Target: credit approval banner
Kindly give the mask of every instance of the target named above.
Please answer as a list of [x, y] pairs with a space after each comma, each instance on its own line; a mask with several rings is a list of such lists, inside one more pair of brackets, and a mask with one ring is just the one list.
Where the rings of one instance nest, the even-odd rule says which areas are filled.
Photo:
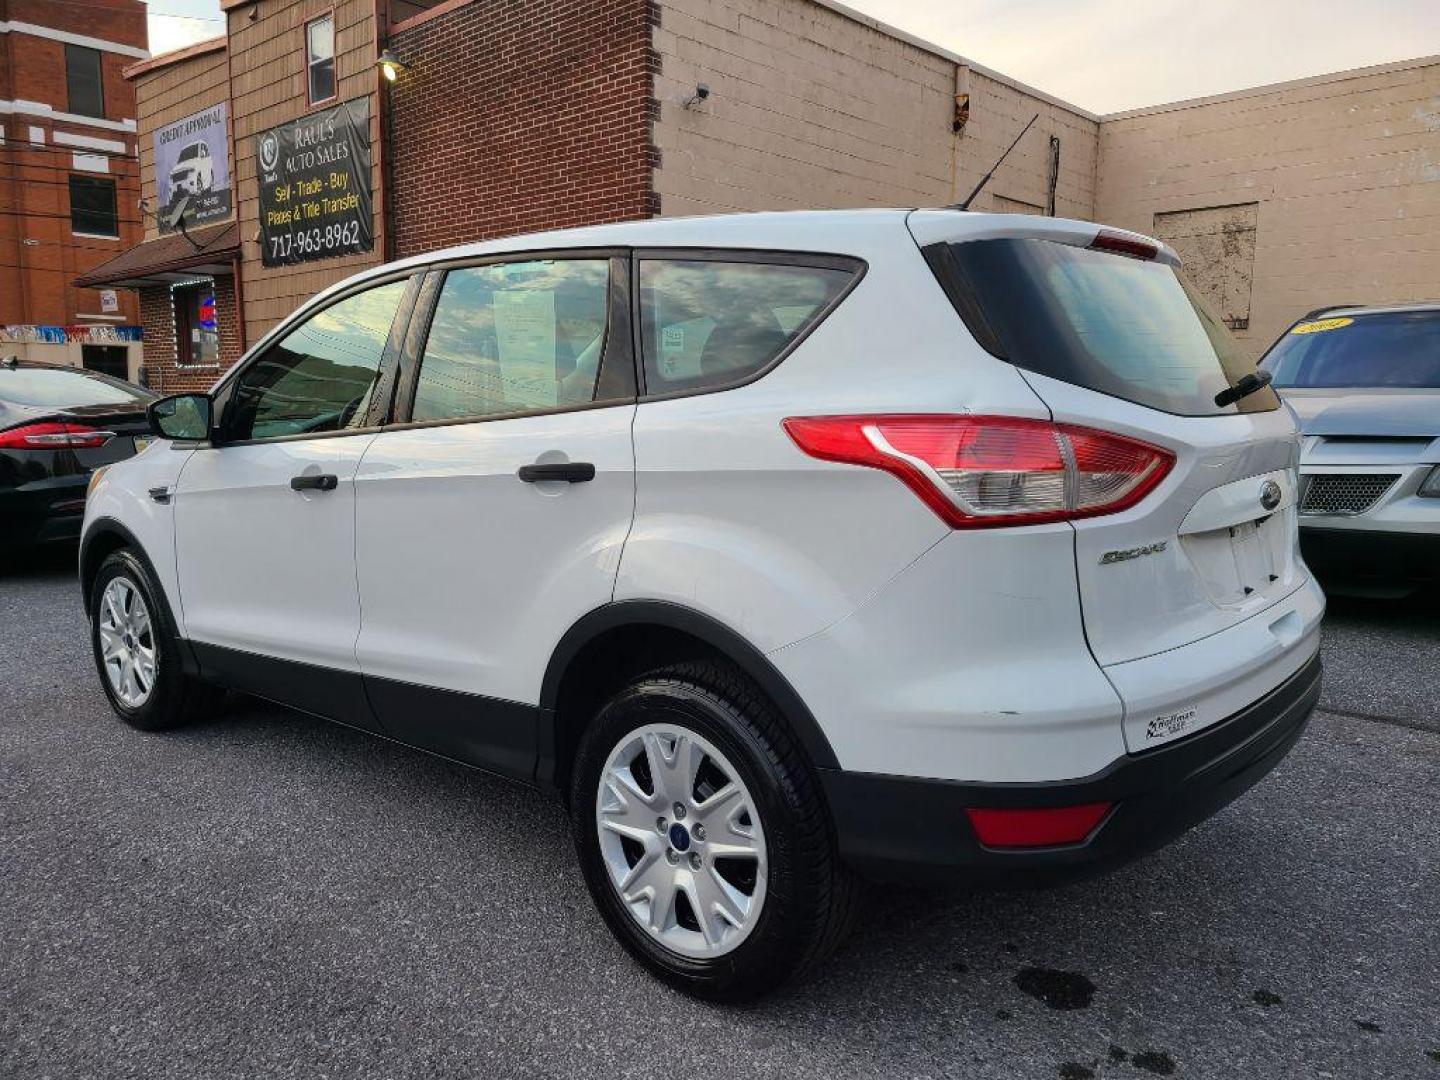
[[221, 103], [157, 129], [154, 135], [156, 183], [160, 207], [158, 218], [160, 233], [175, 232], [182, 220], [186, 227], [200, 226], [228, 218], [232, 209], [232, 187], [229, 163], [229, 144], [226, 103]]
[[256, 138], [257, 168], [263, 266], [273, 267], [374, 250], [368, 96], [310, 114], [260, 133]]

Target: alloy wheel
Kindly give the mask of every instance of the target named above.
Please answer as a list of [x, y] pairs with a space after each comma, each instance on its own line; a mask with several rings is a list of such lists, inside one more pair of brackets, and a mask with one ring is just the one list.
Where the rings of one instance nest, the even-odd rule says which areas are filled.
[[712, 959], [735, 950], [755, 927], [764, 904], [767, 874], [765, 836], [753, 797], [731, 762], [709, 741], [682, 726], [656, 724], [633, 730], [611, 752], [600, 777], [595, 809], [599, 847], [608, 877], [627, 912], [645, 932], [666, 948], [689, 958]]
[[112, 579], [107, 585], [100, 600], [98, 631], [103, 666], [110, 686], [117, 699], [128, 708], [140, 708], [149, 699], [155, 684], [158, 665], [158, 656], [154, 626], [144, 598], [137, 586], [128, 578], [121, 576]]

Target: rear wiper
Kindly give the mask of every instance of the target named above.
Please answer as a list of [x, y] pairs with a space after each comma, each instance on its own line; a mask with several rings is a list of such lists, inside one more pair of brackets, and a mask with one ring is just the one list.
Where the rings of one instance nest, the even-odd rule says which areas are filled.
[[1242, 399], [1270, 384], [1274, 376], [1269, 370], [1260, 370], [1243, 377], [1235, 384], [1216, 394], [1213, 401], [1217, 407], [1223, 407]]

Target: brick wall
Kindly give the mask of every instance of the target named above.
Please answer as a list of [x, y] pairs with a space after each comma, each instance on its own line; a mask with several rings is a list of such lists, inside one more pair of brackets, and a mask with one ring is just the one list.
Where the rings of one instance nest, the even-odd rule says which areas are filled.
[[[974, 206], [977, 210], [1013, 208], [1016, 203], [1045, 206], [1051, 134], [1062, 140], [1056, 212], [1081, 217], [1093, 213], [1098, 121], [1082, 111], [968, 64], [950, 53], [910, 40], [863, 16], [821, 0], [660, 0], [660, 24], [654, 37], [662, 68], [655, 88], [660, 110], [655, 132], [661, 159], [655, 182], [665, 216], [753, 210], [871, 206], [944, 205], [966, 194], [1037, 111], [1041, 117]], [[970, 119], [961, 135], [953, 131], [956, 92], [970, 94]], [[685, 107], [700, 82], [710, 87], [709, 100]]]
[[[0, 269], [0, 324], [74, 324], [81, 316], [103, 314], [99, 292], [72, 287], [71, 280], [137, 243], [140, 238], [135, 136], [124, 124], [135, 117], [134, 93], [121, 74], [135, 56], [101, 50], [101, 64], [105, 117], [94, 120], [72, 120], [17, 112], [0, 115]], [[146, 8], [136, 0], [96, 0], [77, 3], [48, 0], [0, 0], [0, 22], [27, 23], [95, 38], [132, 50], [146, 47]], [[0, 99], [37, 102], [63, 113], [69, 110], [64, 42], [12, 28], [0, 35]], [[69, 176], [84, 175], [115, 181], [119, 238], [76, 236], [70, 223]], [[92, 148], [77, 162], [74, 146], [57, 145], [56, 134], [102, 140], [104, 152]], [[122, 293], [118, 314], [133, 324], [137, 311], [134, 300]], [[32, 127], [40, 132], [38, 143], [31, 145]]]
[[1238, 263], [1229, 277], [1248, 273], [1251, 285], [1248, 327], [1236, 333], [1254, 355], [1262, 352], [1291, 321], [1319, 305], [1435, 298], [1440, 290], [1440, 63], [1433, 58], [1325, 76], [1111, 116], [1102, 124], [1099, 219], [1149, 233], [1181, 211], [1215, 210], [1211, 217], [1223, 222], [1248, 206], [1253, 225], [1253, 268]]
[[475, 0], [456, 9], [400, 25], [388, 44], [409, 68], [391, 90], [391, 203], [397, 256], [515, 233], [653, 216], [650, 82], [655, 63], [650, 36], [654, 6], [646, 0]]
[[169, 287], [156, 287], [138, 290], [141, 322], [143, 330], [143, 362], [147, 372], [150, 387], [160, 392], [171, 392], [175, 382], [176, 339], [173, 310]]

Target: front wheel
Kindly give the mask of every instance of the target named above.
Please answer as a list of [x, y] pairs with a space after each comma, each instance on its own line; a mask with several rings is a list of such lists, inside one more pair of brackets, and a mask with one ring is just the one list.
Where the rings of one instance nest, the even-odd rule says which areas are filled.
[[215, 710], [221, 693], [182, 671], [179, 642], [156, 585], [143, 562], [127, 549], [109, 555], [98, 570], [92, 589], [93, 607], [91, 614], [92, 648], [101, 683], [115, 713], [129, 725], [144, 730], [164, 730]]
[[827, 811], [813, 773], [780, 713], [739, 671], [721, 663], [695, 663], [656, 672], [631, 685], [606, 704], [582, 740], [572, 780], [571, 805], [580, 861], [592, 896], [613, 932], [648, 969], [686, 992], [713, 999], [736, 1000], [757, 996], [817, 965], [840, 943], [854, 907], [854, 883], [836, 856]]

